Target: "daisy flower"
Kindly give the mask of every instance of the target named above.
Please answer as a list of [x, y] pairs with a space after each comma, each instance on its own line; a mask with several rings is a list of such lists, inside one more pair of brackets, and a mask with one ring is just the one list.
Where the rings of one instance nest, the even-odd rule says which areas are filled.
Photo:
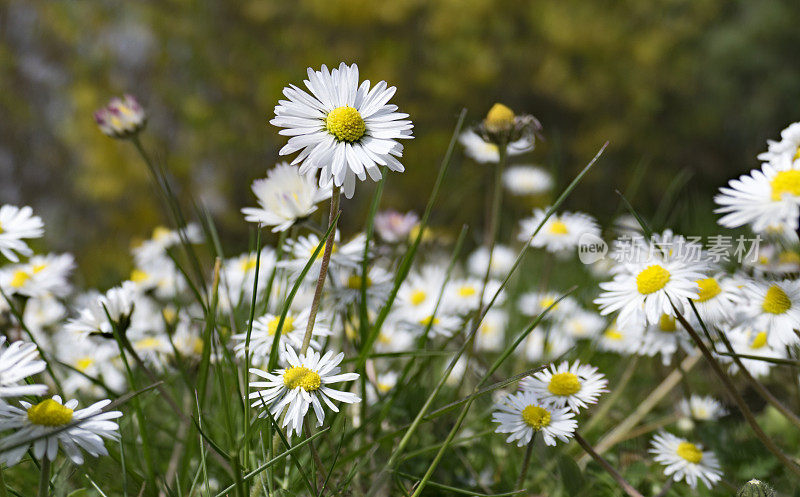
[[505, 187], [512, 195], [523, 196], [532, 196], [544, 194], [551, 190], [554, 184], [553, 180], [550, 174], [542, 168], [531, 165], [519, 165], [510, 167], [503, 172], [503, 183]]
[[71, 368], [66, 372], [66, 376], [61, 385], [66, 394], [71, 395], [79, 392], [98, 397], [105, 391], [89, 378], [100, 380], [106, 386], [113, 391], [122, 393], [127, 383], [126, 377], [118, 366], [119, 350], [116, 344], [109, 340], [95, 340], [90, 337], [83, 339], [76, 339], [71, 333], [60, 333], [54, 339], [58, 360]]
[[[363, 260], [366, 237], [362, 232], [346, 243], [340, 243], [340, 239], [338, 229], [334, 235], [334, 241], [329, 264], [329, 271], [335, 272], [342, 269], [353, 270], [359, 269]], [[288, 270], [292, 278], [298, 277], [320, 243], [320, 237], [313, 233], [306, 236], [300, 236], [294, 240], [290, 239], [285, 241], [284, 252], [291, 258], [279, 262], [278, 267]], [[324, 246], [319, 252], [308, 274], [319, 274], [324, 251]]]
[[301, 164], [300, 173], [305, 174], [321, 169], [320, 186], [332, 180], [336, 187], [344, 187], [345, 197], [351, 198], [354, 192], [356, 178], [363, 181], [368, 174], [373, 181], [381, 179], [380, 166], [386, 166], [392, 171], [403, 172], [404, 168], [397, 158], [402, 157], [403, 147], [397, 140], [412, 138], [413, 125], [406, 114], [397, 112], [397, 106], [387, 103], [397, 90], [382, 81], [371, 88], [368, 80], [359, 84], [359, 71], [356, 64], [348, 66], [342, 62], [338, 69], [329, 70], [324, 64], [319, 72], [308, 68], [308, 78], [304, 83], [311, 95], [294, 85], [284, 88], [283, 93], [289, 100], [281, 100], [275, 108], [275, 117], [270, 123], [283, 129], [278, 133], [292, 137], [279, 153], [285, 155], [301, 151], [291, 164]]
[[119, 287], [112, 288], [105, 294], [96, 298], [89, 306], [80, 310], [78, 316], [69, 320], [65, 325], [64, 329], [82, 339], [92, 335], [100, 334], [105, 335], [112, 333], [114, 325], [122, 325], [127, 327], [130, 323], [131, 314], [134, 309], [134, 302], [138, 293], [136, 285], [132, 282], [126, 281]]
[[[253, 322], [253, 327], [250, 336], [250, 353], [254, 361], [259, 358], [265, 358], [269, 356], [280, 321], [280, 314], [268, 314], [260, 317]], [[282, 360], [285, 356], [286, 344], [298, 349], [302, 346], [310, 312], [311, 311], [307, 308], [297, 313], [289, 312], [285, 317], [281, 332], [278, 351]], [[312, 337], [323, 337], [331, 335], [331, 330], [323, 326], [327, 318], [324, 314], [319, 314], [312, 333], [311, 347], [320, 349], [320, 343]], [[236, 334], [230, 338], [238, 342], [234, 348], [239, 357], [244, 357], [247, 338], [247, 332]]]
[[558, 254], [565, 254], [577, 248], [581, 236], [587, 234], [599, 237], [600, 229], [594, 218], [586, 214], [565, 212], [559, 215], [553, 214], [546, 220], [535, 236], [532, 235], [545, 218], [548, 209], [534, 209], [532, 217], [524, 219], [520, 222], [521, 230], [518, 239], [524, 242], [530, 241], [530, 246], [544, 248], [550, 252]]
[[[491, 263], [489, 270], [490, 277], [502, 279], [510, 272], [517, 257], [517, 253], [507, 246], [496, 244], [492, 252]], [[482, 278], [486, 273], [487, 267], [490, 263], [489, 258], [489, 251], [487, 247], [481, 246], [472, 253], [469, 258], [467, 264], [470, 274], [478, 276]]]
[[399, 243], [407, 240], [413, 229], [419, 225], [419, 218], [417, 214], [413, 212], [408, 212], [404, 214], [393, 210], [388, 210], [377, 213], [374, 219], [374, 227], [379, 237], [384, 241], [388, 243]]
[[71, 272], [75, 266], [74, 257], [69, 254], [49, 254], [43, 256], [39, 255], [31, 257], [27, 262], [13, 265], [4, 268], [0, 274], [0, 284], [8, 294], [15, 294], [30, 297], [43, 297], [52, 296], [63, 297], [71, 291], [71, 286], [68, 279]]
[[152, 262], [161, 258], [169, 258], [167, 251], [171, 248], [181, 243], [182, 238], [186, 239], [188, 243], [195, 244], [202, 242], [202, 232], [199, 226], [192, 222], [179, 230], [172, 230], [163, 226], [157, 226], [153, 231], [150, 239], [145, 240], [131, 250], [137, 265], [138, 266], [147, 266]]
[[793, 162], [800, 158], [800, 122], [796, 122], [791, 124], [781, 132], [781, 138], [779, 141], [767, 140], [768, 150], [758, 155], [758, 159], [765, 162], [776, 163]]
[[406, 329], [396, 320], [394, 315], [390, 314], [390, 317], [381, 328], [375, 343], [375, 351], [379, 353], [398, 352], [411, 350], [414, 340], [414, 335], [407, 329]]
[[433, 313], [433, 306], [430, 306], [427, 312], [423, 311], [415, 310], [399, 320], [400, 325], [416, 336], [422, 335], [429, 327], [428, 337], [432, 337], [439, 336], [447, 338], [453, 336], [454, 333], [462, 328], [463, 324], [463, 320], [455, 316], [445, 314], [440, 311], [435, 316]]
[[597, 368], [589, 365], [581, 365], [579, 361], [575, 361], [572, 365], [565, 361], [557, 366], [551, 365], [549, 369], [537, 372], [531, 377], [525, 378], [521, 383], [521, 387], [534, 393], [545, 402], [559, 408], [567, 407], [576, 414], [580, 409], [596, 403], [601, 393], [609, 391], [606, 388], [608, 382], [602, 374], [598, 372]]
[[[781, 359], [786, 358], [785, 346], [774, 346], [769, 343], [768, 332], [746, 324], [735, 328], [727, 333], [731, 346], [736, 354], [760, 357], [767, 359]], [[741, 364], [754, 378], [766, 377], [775, 364], [765, 360], [740, 357]], [[738, 371], [738, 367], [729, 355], [718, 357], [725, 362], [730, 362], [730, 370], [733, 374]]]
[[73, 400], [63, 403], [61, 397], [55, 396], [34, 405], [24, 401], [20, 402], [22, 409], [8, 404], [0, 406], [0, 430], [15, 429], [14, 433], [0, 440], [0, 461], [10, 466], [17, 464], [26, 452], [32, 448], [34, 457], [40, 460], [45, 457], [51, 461], [55, 460], [59, 444], [73, 463], [80, 465], [85, 461], [81, 449], [94, 457], [108, 454], [104, 444], [104, 439], [118, 440], [119, 436], [117, 422], [111, 421], [122, 416], [120, 411], [102, 411], [112, 402], [108, 399], [100, 401], [84, 409], [76, 410], [79, 401]]
[[224, 261], [220, 277], [221, 286], [220, 295], [221, 305], [226, 308], [231, 304], [236, 308], [243, 300], [250, 302], [256, 281], [256, 266], [258, 266], [258, 274], [257, 293], [265, 291], [272, 273], [276, 269], [277, 257], [274, 250], [270, 247], [263, 247], [258, 257], [255, 253], [244, 253], [236, 257]]
[[[462, 133], [459, 137], [459, 141], [465, 149], [467, 156], [480, 163], [499, 163], [499, 149], [498, 145], [485, 140], [477, 133], [473, 130], [469, 130]], [[534, 142], [531, 138], [526, 136], [509, 143], [507, 147], [507, 156], [519, 155], [534, 150]]]
[[[354, 381], [360, 376], [356, 373], [347, 373], [339, 374], [339, 365], [344, 357], [343, 352], [335, 356], [331, 350], [323, 356], [311, 349], [304, 355], [297, 355], [293, 348], [286, 346], [286, 357], [290, 367], [271, 373], [255, 368], [250, 369], [251, 373], [265, 380], [250, 382], [250, 388], [261, 389], [250, 393], [249, 399], [253, 400], [252, 407], [268, 409], [276, 420], [286, 409], [282, 427], [288, 427], [288, 435], [301, 432], [304, 419], [310, 407], [313, 408], [317, 421], [317, 425], [321, 426], [324, 420], [323, 403], [335, 412], [339, 410], [333, 402], [358, 403], [361, 399], [355, 394], [332, 389], [329, 385], [333, 383]], [[267, 415], [262, 412], [262, 417]]]
[[742, 289], [743, 314], [752, 320], [756, 327], [767, 331], [770, 344], [777, 347], [796, 344], [799, 340], [794, 330], [800, 328], [800, 282], [791, 280], [775, 281], [771, 282], [751, 280], [745, 283]]
[[[692, 345], [688, 335], [675, 317], [663, 313], [657, 323], [651, 324], [646, 327], [643, 334], [639, 336], [639, 340], [635, 347], [635, 353], [644, 356], [653, 357], [660, 354], [664, 365], [668, 365], [671, 361], [672, 357], [679, 348], [687, 352], [692, 350]], [[631, 324], [630, 328], [640, 328]]]
[[38, 359], [38, 350], [35, 344], [17, 341], [5, 346], [6, 338], [0, 336], [0, 405], [3, 398], [30, 395], [42, 395], [48, 391], [46, 385], [28, 384], [22, 380], [42, 372], [46, 366], [45, 362]]
[[[374, 310], [384, 305], [393, 287], [393, 275], [379, 266], [373, 265], [367, 269], [366, 290], [368, 310]], [[342, 310], [351, 304], [360, 305], [361, 297], [362, 278], [360, 269], [355, 272], [349, 274], [342, 272], [340, 276], [340, 284], [330, 290], [333, 299], [336, 305], [336, 310]]]
[[487, 311], [483, 320], [480, 324], [475, 339], [475, 349], [481, 351], [500, 351], [504, 344], [505, 332], [508, 321], [508, 315], [505, 311], [493, 308]]
[[548, 291], [546, 292], [529, 292], [521, 295], [518, 302], [518, 309], [523, 315], [533, 317], [538, 316], [549, 308], [547, 318], [553, 320], [559, 320], [571, 315], [580, 307], [577, 302], [572, 296], [567, 296], [559, 301], [558, 299], [562, 296], [555, 292]]
[[535, 433], [541, 433], [545, 444], [549, 446], [555, 446], [557, 440], [567, 443], [574, 435], [577, 425], [574, 415], [569, 409], [553, 407], [542, 402], [533, 391], [522, 391], [517, 393], [508, 395], [505, 399], [496, 405], [496, 410], [492, 416], [492, 421], [499, 424], [495, 433], [510, 434], [505, 441], [509, 443], [516, 441], [519, 448], [530, 443]]
[[728, 187], [720, 188], [720, 193], [713, 198], [720, 207], [714, 212], [723, 215], [717, 222], [721, 225], [730, 229], [750, 224], [755, 232], [764, 232], [774, 225], [781, 226], [793, 231], [798, 228], [798, 221], [800, 197], [800, 170], [790, 161], [764, 163], [760, 170], [754, 169], [748, 174], [729, 181]]
[[576, 340], [593, 338], [601, 332], [605, 326], [605, 320], [596, 313], [581, 309], [577, 309], [576, 311], [563, 319], [556, 326], [560, 331], [571, 336]]
[[23, 240], [42, 237], [44, 230], [44, 224], [38, 216], [33, 215], [33, 210], [30, 206], [19, 207], [11, 205], [3, 205], [0, 209], [0, 254], [14, 263], [19, 260], [18, 255], [28, 256], [34, 253]]
[[686, 306], [687, 299], [699, 299], [699, 289], [697, 281], [705, 278], [706, 263], [691, 256], [691, 251], [681, 247], [686, 246], [681, 237], [675, 237], [669, 232], [665, 232], [663, 237], [654, 236], [652, 242], [655, 247], [668, 247], [645, 251], [634, 246], [632, 250], [638, 250], [631, 261], [619, 264], [615, 269], [615, 275], [612, 281], [599, 283], [603, 292], [593, 301], [601, 308], [601, 315], [607, 315], [619, 310], [617, 320], [619, 326], [640, 325], [647, 323], [657, 323], [663, 314], [674, 316], [673, 304], [680, 309]]
[[323, 188], [318, 187], [313, 175], [301, 175], [297, 167], [281, 162], [268, 172], [266, 178], [254, 180], [251, 188], [257, 199], [259, 207], [247, 207], [242, 209], [246, 221], [274, 227], [272, 231], [276, 232], [287, 231], [297, 220], [307, 217], [318, 209], [316, 204], [331, 197], [330, 184]]
[[[477, 309], [481, 303], [480, 294], [483, 287], [483, 283], [482, 278], [474, 277], [454, 280], [448, 283], [445, 289], [442, 303], [445, 309], [461, 314]], [[488, 302], [500, 288], [500, 282], [493, 280], [489, 280], [486, 284], [484, 295], [483, 302]], [[501, 292], [495, 304], [501, 304], [504, 297], [504, 293]]]
[[641, 328], [637, 327], [622, 329], [618, 327], [615, 320], [605, 330], [599, 338], [597, 343], [601, 350], [627, 355], [632, 354], [637, 350], [640, 344], [641, 336]]
[[703, 483], [706, 487], [710, 488], [721, 479], [722, 474], [717, 457], [713, 452], [702, 450], [702, 446], [696, 445], [686, 440], [666, 432], [662, 432], [654, 436], [649, 452], [655, 455], [654, 460], [665, 466], [664, 473], [677, 481], [685, 480], [688, 485], [694, 490], [697, 486], [698, 480]]
[[420, 319], [430, 315], [446, 281], [447, 277], [445, 269], [441, 266], [429, 264], [414, 272], [410, 273], [401, 285], [398, 291], [398, 307], [403, 313], [416, 315]]
[[126, 138], [135, 134], [144, 127], [146, 120], [146, 114], [143, 108], [133, 96], [125, 94], [122, 98], [115, 97], [104, 107], [95, 112], [94, 117], [96, 122], [102, 133], [113, 138]]
[[727, 411], [719, 401], [710, 396], [691, 395], [689, 399], [682, 399], [677, 408], [681, 414], [694, 420], [707, 421], [714, 421], [726, 415]]
[[547, 359], [561, 356], [575, 345], [575, 341], [568, 335], [552, 330], [549, 332], [539, 329], [535, 329], [530, 333], [525, 342], [524, 352], [527, 359], [531, 362], [538, 362]]
[[736, 303], [739, 296], [739, 287], [730, 279], [721, 274], [697, 280], [698, 290], [698, 297], [693, 300], [698, 313], [706, 325], [719, 325], [732, 319], [736, 312]]

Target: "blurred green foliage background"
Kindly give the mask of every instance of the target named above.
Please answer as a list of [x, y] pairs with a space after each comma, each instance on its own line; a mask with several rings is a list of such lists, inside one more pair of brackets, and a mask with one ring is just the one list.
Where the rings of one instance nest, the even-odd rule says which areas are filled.
[[[397, 85], [396, 103], [414, 119], [416, 139], [406, 145], [406, 173], [390, 177], [382, 205], [421, 211], [460, 108], [468, 107], [471, 121], [477, 121], [495, 100], [540, 118], [546, 141], [522, 161], [549, 165], [563, 186], [608, 139], [611, 143], [606, 156], [568, 203], [570, 209], [586, 210], [607, 222], [620, 204], [614, 189], [624, 190], [638, 177], [641, 181], [632, 202], [645, 213], [653, 214], [674, 177], [682, 177], [678, 218], [710, 223], [710, 200], [715, 189], [729, 178], [757, 165], [755, 155], [786, 125], [800, 117], [800, 65], [798, 61], [800, 3], [794, 0], [538, 0], [399, 0], [94, 1], [5, 1], [0, 5], [0, 201], [32, 205], [47, 223], [46, 247], [76, 254], [87, 282], [108, 286], [126, 274], [129, 245], [166, 220], [132, 146], [104, 137], [93, 124], [92, 113], [112, 96], [126, 92], [136, 95], [151, 115], [144, 141], [176, 176], [182, 187], [210, 208], [231, 251], [246, 249], [250, 230], [237, 210], [253, 202], [248, 185], [274, 163], [283, 140], [268, 122], [284, 85], [302, 81], [306, 68], [357, 61], [365, 78]], [[445, 227], [481, 221], [487, 168], [458, 157], [434, 220]], [[372, 185], [361, 187], [346, 208], [346, 226], [358, 229]], [[504, 229], [510, 234], [515, 219], [509, 218]]]

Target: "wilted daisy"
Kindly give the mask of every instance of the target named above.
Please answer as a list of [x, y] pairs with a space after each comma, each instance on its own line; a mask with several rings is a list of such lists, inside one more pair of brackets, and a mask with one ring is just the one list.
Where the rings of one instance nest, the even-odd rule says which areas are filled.
[[710, 396], [702, 396], [692, 394], [689, 399], [684, 399], [679, 403], [678, 408], [679, 412], [683, 415], [699, 421], [714, 421], [726, 415], [727, 411], [719, 401]]
[[316, 204], [331, 197], [331, 189], [329, 185], [321, 188], [317, 186], [317, 182], [313, 175], [302, 175], [296, 167], [283, 162], [268, 171], [266, 178], [255, 180], [251, 188], [257, 199], [259, 207], [246, 207], [242, 209], [246, 221], [274, 227], [273, 232], [287, 231], [297, 220], [307, 217], [318, 209]]
[[503, 174], [503, 183], [505, 187], [512, 195], [523, 196], [529, 196], [540, 195], [546, 193], [552, 189], [554, 183], [550, 174], [542, 168], [530, 165], [520, 165], [509, 167]]
[[[706, 266], [705, 262], [695, 260], [687, 250], [672, 248], [680, 246], [683, 242], [678, 242], [677, 245], [667, 245], [667, 249], [652, 250], [636, 254], [634, 260], [619, 265], [612, 281], [600, 283], [603, 292], [593, 301], [600, 306], [602, 316], [619, 310], [617, 322], [621, 326], [657, 323], [663, 313], [674, 317], [673, 304], [680, 309], [686, 306], [687, 299], [696, 299], [700, 296], [697, 280], [706, 278], [705, 272]], [[673, 238], [671, 233], [665, 233], [664, 239]], [[655, 243], [662, 243], [655, 236]]]
[[375, 215], [374, 222], [375, 229], [379, 237], [384, 241], [388, 243], [399, 243], [407, 240], [413, 229], [419, 225], [419, 218], [417, 214], [413, 212], [401, 213], [394, 210], [381, 211]]
[[502, 401], [495, 406], [496, 410], [492, 416], [492, 421], [499, 424], [495, 431], [498, 433], [509, 434], [505, 442], [516, 442], [519, 448], [528, 444], [536, 433], [541, 433], [545, 444], [549, 446], [555, 446], [557, 440], [567, 443], [574, 435], [577, 425], [574, 415], [569, 409], [553, 407], [542, 402], [534, 392], [528, 391], [523, 391], [509, 395]]
[[[499, 149], [498, 145], [485, 140], [477, 133], [473, 130], [469, 130], [464, 132], [460, 135], [459, 140], [465, 149], [465, 153], [471, 158], [477, 162], [484, 163], [499, 163]], [[508, 156], [519, 155], [531, 151], [534, 147], [534, 143], [529, 137], [524, 137], [508, 144], [507, 149]]]
[[800, 328], [800, 282], [791, 280], [769, 282], [753, 280], [746, 283], [742, 289], [744, 307], [743, 312], [754, 322], [754, 326], [767, 331], [770, 344], [777, 346], [793, 345], [800, 341], [794, 330]]
[[133, 135], [143, 128], [146, 122], [146, 115], [143, 108], [133, 96], [125, 94], [122, 98], [115, 97], [104, 107], [95, 112], [94, 117], [98, 126], [103, 133], [114, 138], [125, 138]]
[[[269, 356], [275, 336], [279, 327], [281, 315], [268, 313], [254, 320], [252, 331], [250, 335], [250, 353], [255, 362], [260, 362], [260, 358], [265, 358]], [[282, 360], [288, 344], [298, 350], [302, 345], [309, 317], [310, 312], [307, 307], [298, 313], [288, 312], [281, 328], [280, 343], [278, 350]], [[311, 346], [318, 349], [320, 345], [314, 337], [324, 337], [330, 335], [331, 331], [324, 326], [326, 319], [325, 314], [319, 314], [312, 332]], [[234, 348], [238, 356], [244, 357], [248, 334], [244, 332], [231, 336], [237, 343]]]
[[718, 460], [714, 453], [710, 451], [705, 451], [700, 446], [666, 432], [662, 432], [654, 436], [649, 452], [654, 455], [654, 460], [665, 466], [664, 473], [677, 481], [685, 480], [692, 489], [696, 488], [699, 479], [706, 487], [710, 488], [721, 479], [722, 474]]
[[111, 421], [122, 416], [120, 411], [102, 411], [112, 401], [102, 400], [84, 409], [76, 410], [79, 401], [73, 400], [63, 403], [61, 397], [55, 396], [34, 405], [23, 401], [20, 408], [8, 404], [0, 406], [0, 430], [15, 429], [14, 433], [0, 440], [0, 461], [10, 466], [15, 465], [30, 448], [37, 459], [55, 460], [59, 444], [73, 463], [82, 464], [84, 459], [81, 449], [94, 457], [108, 454], [104, 444], [104, 439], [118, 440], [119, 435], [117, 422]]
[[249, 398], [253, 400], [252, 407], [268, 409], [277, 420], [286, 408], [282, 427], [288, 427], [289, 435], [301, 432], [304, 419], [310, 407], [314, 410], [318, 426], [322, 425], [324, 418], [323, 403], [336, 413], [340, 409], [332, 402], [359, 403], [361, 398], [352, 393], [332, 389], [328, 385], [335, 383], [352, 381], [360, 378], [357, 373], [340, 373], [339, 365], [344, 357], [343, 352], [336, 355], [330, 350], [323, 356], [311, 349], [304, 355], [298, 355], [293, 348], [286, 346], [286, 359], [290, 367], [271, 373], [252, 367], [249, 372], [267, 381], [256, 381], [249, 383], [252, 389], [262, 389], [250, 393]]
[[553, 214], [546, 220], [535, 236], [532, 235], [545, 218], [548, 209], [534, 209], [532, 217], [524, 219], [520, 222], [521, 228], [518, 240], [525, 242], [530, 241], [531, 246], [543, 248], [550, 252], [558, 254], [568, 254], [576, 249], [582, 236], [588, 234], [599, 238], [600, 230], [595, 219], [586, 214], [565, 212], [560, 214]]
[[350, 199], [354, 192], [356, 178], [363, 181], [368, 174], [373, 181], [381, 179], [380, 166], [386, 166], [392, 171], [403, 172], [404, 168], [397, 158], [402, 157], [403, 147], [397, 140], [412, 138], [413, 125], [406, 114], [397, 112], [397, 106], [387, 103], [397, 90], [382, 81], [370, 89], [369, 79], [359, 84], [359, 71], [357, 65], [348, 66], [341, 62], [338, 69], [329, 70], [324, 64], [319, 72], [308, 68], [308, 79], [304, 81], [311, 95], [294, 85], [284, 88], [283, 93], [289, 100], [281, 100], [275, 108], [275, 117], [270, 123], [283, 129], [278, 133], [292, 137], [279, 153], [285, 155], [301, 151], [291, 164], [301, 164], [300, 173], [305, 174], [321, 169], [320, 184], [324, 185], [332, 179], [336, 187], [344, 187], [345, 196]]
[[[644, 333], [640, 335], [638, 343], [635, 348], [635, 353], [646, 356], [653, 357], [660, 354], [664, 365], [668, 365], [671, 361], [674, 354], [679, 348], [687, 352], [691, 350], [692, 346], [690, 338], [676, 318], [663, 313], [657, 323], [651, 324], [645, 327]], [[630, 328], [638, 328], [638, 325], [630, 325]]]
[[45, 362], [38, 359], [38, 350], [35, 344], [19, 341], [13, 342], [5, 347], [6, 337], [0, 337], [0, 405], [3, 398], [28, 395], [41, 395], [47, 392], [47, 387], [43, 385], [25, 383], [24, 380], [43, 371], [46, 366]]
[[44, 230], [44, 225], [41, 219], [33, 214], [32, 208], [28, 206], [20, 207], [9, 205], [3, 205], [0, 209], [0, 254], [13, 262], [18, 262], [18, 255], [29, 256], [33, 252], [23, 240], [42, 237]]
[[553, 365], [548, 369], [537, 372], [531, 377], [525, 378], [521, 383], [522, 388], [534, 392], [543, 402], [551, 404], [559, 408], [566, 407], [577, 413], [580, 409], [596, 403], [601, 393], [609, 391], [606, 388], [608, 382], [602, 374], [598, 372], [597, 368], [589, 365], [581, 365], [579, 361], [575, 361], [572, 365], [565, 361], [557, 366]]

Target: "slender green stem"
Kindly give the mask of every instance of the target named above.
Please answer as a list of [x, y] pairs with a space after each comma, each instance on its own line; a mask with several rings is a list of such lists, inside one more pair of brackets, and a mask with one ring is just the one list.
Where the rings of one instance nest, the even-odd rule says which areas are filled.
[[592, 446], [577, 433], [575, 433], [575, 439], [578, 443], [591, 457], [597, 461], [604, 470], [609, 473], [612, 477], [630, 497], [643, 497], [641, 493], [636, 490], [618, 471], [592, 448]]
[[38, 497], [49, 497], [50, 469], [51, 464], [49, 459], [46, 454], [42, 460], [40, 470], [40, 480], [38, 490]]
[[7, 493], [2, 466], [2, 464], [0, 464], [0, 497], [7, 497]]
[[338, 187], [334, 187], [330, 202], [330, 208], [328, 228], [334, 225], [334, 230], [327, 239], [320, 267], [320, 270], [311, 307], [305, 334], [300, 352], [301, 356], [306, 353], [310, 343], [321, 298], [327, 274], [328, 267], [334, 243], [335, 235], [335, 224], [338, 220], [339, 204], [341, 189]]
[[527, 446], [525, 456], [518, 479], [516, 484], [514, 490], [525, 490], [525, 483], [532, 456], [536, 435], [535, 432]]

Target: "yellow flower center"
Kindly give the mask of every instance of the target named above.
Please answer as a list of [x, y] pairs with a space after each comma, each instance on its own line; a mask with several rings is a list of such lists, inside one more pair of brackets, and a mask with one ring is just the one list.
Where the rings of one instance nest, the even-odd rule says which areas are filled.
[[152, 236], [153, 240], [157, 241], [166, 239], [172, 233], [169, 229], [163, 226], [159, 226], [154, 229]]
[[772, 285], [768, 289], [762, 305], [764, 311], [771, 314], [782, 314], [786, 312], [790, 309], [792, 304], [786, 293], [777, 285]]
[[75, 364], [75, 368], [82, 372], [86, 372], [86, 370], [94, 364], [94, 360], [90, 357], [86, 357], [77, 360]]
[[46, 399], [38, 404], [31, 406], [27, 411], [27, 417], [30, 422], [37, 425], [48, 426], [53, 427], [66, 425], [73, 419], [73, 410], [66, 407], [52, 399]]
[[158, 338], [152, 337], [149, 337], [139, 340], [135, 343], [136, 348], [142, 350], [155, 350], [161, 346], [161, 342]]
[[549, 382], [548, 389], [553, 395], [564, 396], [573, 395], [581, 390], [581, 384], [578, 378], [575, 374], [568, 372], [554, 374]]
[[566, 224], [559, 220], [555, 220], [550, 224], [549, 231], [552, 234], [559, 235], [563, 235], [568, 234], [568, 228]]
[[659, 320], [658, 326], [661, 331], [666, 332], [675, 332], [677, 328], [676, 325], [676, 319], [673, 317], [666, 314], [662, 314]]
[[[269, 336], [273, 336], [276, 334], [280, 320], [280, 316], [276, 316], [268, 322], [267, 327]], [[284, 323], [281, 330], [291, 330], [293, 326], [294, 319], [291, 315], [287, 314], [284, 320]]]
[[319, 374], [303, 366], [296, 366], [287, 369], [283, 375], [284, 384], [287, 388], [292, 389], [300, 387], [306, 391], [315, 391], [319, 389], [321, 385], [321, 379]]
[[426, 326], [432, 325], [436, 325], [440, 323], [439, 319], [432, 316], [427, 316], [429, 317], [424, 318], [419, 321], [421, 325]]
[[750, 346], [751, 349], [759, 349], [763, 347], [767, 344], [767, 333], [764, 331], [760, 331], [755, 337], [752, 342]]
[[131, 273], [130, 280], [134, 282], [139, 283], [146, 281], [149, 277], [148, 273], [140, 269], [134, 269]]
[[240, 268], [242, 272], [248, 272], [255, 269], [257, 262], [257, 258], [254, 256], [250, 256], [240, 262]]
[[800, 147], [799, 145], [793, 158], [793, 160], [795, 160], [800, 159]]
[[[324, 247], [323, 245], [323, 249], [319, 251], [319, 252], [316, 257], [317, 260], [321, 259], [324, 255]], [[337, 252], [337, 247], [336, 243], [334, 243], [331, 248], [331, 254], [333, 254]], [[310, 249], [309, 253], [309, 257], [313, 257], [315, 251], [317, 247], [315, 246]]]
[[458, 289], [458, 295], [461, 297], [471, 297], [475, 295], [476, 295], [477, 291], [474, 286], [466, 285], [462, 286]]
[[[540, 300], [540, 304], [542, 309], [546, 309], [553, 305], [555, 303], [555, 299], [552, 297], [545, 297]], [[554, 310], [558, 308], [558, 304], [552, 307], [554, 308], [551, 310]]]
[[417, 306], [421, 304], [426, 300], [427, 296], [426, 292], [422, 290], [416, 290], [411, 293], [410, 297], [410, 301], [412, 305]]
[[522, 417], [526, 424], [527, 424], [537, 431], [549, 425], [551, 420], [551, 415], [549, 411], [541, 407], [533, 405], [529, 405], [522, 410]]
[[20, 288], [25, 285], [26, 282], [31, 278], [30, 274], [22, 270], [17, 270], [14, 274], [10, 283], [11, 286], [15, 288]]
[[699, 288], [699, 295], [697, 299], [694, 300], [697, 302], [705, 302], [715, 297], [721, 293], [721, 289], [717, 281], [713, 278], [705, 278], [707, 279], [696, 280]]
[[326, 129], [339, 141], [350, 142], [355, 142], [362, 138], [365, 133], [366, 129], [365, 123], [359, 112], [355, 108], [348, 106], [342, 106], [336, 108], [329, 112], [325, 120]]
[[677, 455], [685, 460], [694, 464], [698, 463], [702, 460], [703, 456], [702, 451], [695, 445], [689, 442], [681, 442], [678, 446], [676, 451]]
[[618, 329], [614, 328], [609, 328], [604, 334], [604, 335], [607, 339], [614, 340], [621, 340], [625, 337], [621, 334]]
[[[347, 281], [347, 287], [351, 289], [360, 289], [362, 284], [362, 279], [360, 275], [351, 275]], [[366, 287], [368, 288], [372, 286], [372, 280], [367, 276], [366, 283]]]
[[514, 112], [508, 107], [499, 103], [495, 103], [488, 112], [484, 122], [484, 124], [489, 131], [494, 132], [499, 132], [508, 130], [513, 126], [515, 118]]
[[786, 171], [779, 171], [770, 183], [772, 192], [771, 196], [772, 200], [780, 200], [786, 194], [794, 196], [800, 196], [800, 170], [790, 170]]
[[637, 288], [640, 294], [647, 295], [662, 289], [666, 285], [670, 278], [670, 273], [660, 265], [651, 265], [639, 273], [636, 278]]
[[800, 256], [797, 252], [791, 251], [784, 251], [779, 254], [778, 259], [780, 263], [785, 264], [800, 264]]
[[6, 231], [3, 228], [3, 226], [1, 222], [0, 225], [0, 234], [4, 233]]

